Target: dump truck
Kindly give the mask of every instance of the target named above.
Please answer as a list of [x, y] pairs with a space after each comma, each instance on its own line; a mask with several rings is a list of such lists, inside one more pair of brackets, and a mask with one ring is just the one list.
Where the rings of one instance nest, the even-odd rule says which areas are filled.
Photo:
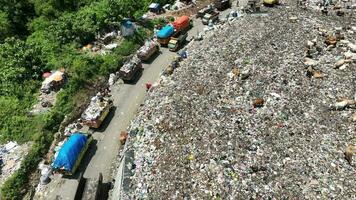
[[97, 95], [92, 98], [90, 103], [86, 110], [82, 113], [81, 118], [84, 124], [91, 128], [99, 128], [109, 113], [111, 108], [113, 107], [113, 102], [111, 98], [109, 97], [105, 97], [100, 93], [97, 94]]
[[143, 62], [148, 61], [155, 53], [159, 52], [160, 48], [158, 43], [152, 40], [144, 42], [146, 43], [141, 47], [138, 51], [137, 55], [139, 59]]
[[176, 32], [171, 38], [168, 45], [169, 50], [175, 52], [177, 51], [185, 44], [187, 36], [188, 36], [188, 33], [186, 32], [178, 31], [180, 32]]
[[218, 21], [219, 17], [219, 13], [214, 11], [214, 12], [210, 14], [210, 13], [205, 14], [202, 20], [202, 22], [204, 25], [208, 25], [211, 20], [212, 23], [216, 23], [214, 22]]
[[212, 5], [209, 5], [205, 7], [198, 11], [198, 13], [196, 15], [197, 18], [203, 18], [205, 14], [210, 13], [211, 13], [215, 10], [214, 9]]
[[180, 32], [180, 31], [184, 32], [188, 31], [188, 30], [191, 26], [192, 21], [190, 20], [188, 16], [184, 15], [185, 16], [182, 16], [178, 18], [173, 22], [173, 26], [176, 32]]
[[231, 7], [231, 5], [230, 0], [215, 0], [214, 5], [217, 10], [222, 11], [227, 9]]
[[133, 80], [138, 73], [142, 70], [142, 63], [140, 59], [136, 56], [133, 57], [128, 61], [120, 68], [119, 75], [122, 80], [129, 81]]
[[56, 154], [55, 158], [51, 166], [52, 166], [53, 171], [56, 172], [61, 173], [65, 175], [73, 175], [76, 171], [88, 148], [93, 139], [91, 135], [92, 134], [86, 134], [81, 132], [77, 132], [68, 137], [67, 139]]
[[160, 46], [164, 46], [168, 44], [170, 39], [170, 37], [174, 32], [174, 27], [170, 25], [166, 25], [166, 26], [162, 28], [162, 29], [157, 32], [157, 41], [162, 45]]

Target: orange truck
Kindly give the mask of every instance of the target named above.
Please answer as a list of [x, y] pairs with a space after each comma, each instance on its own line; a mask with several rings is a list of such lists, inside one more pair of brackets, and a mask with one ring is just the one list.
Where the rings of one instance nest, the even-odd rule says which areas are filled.
[[173, 22], [173, 26], [176, 32], [183, 31], [181, 32], [185, 32], [190, 28], [191, 24], [191, 21], [188, 16], [184, 15], [178, 18]]

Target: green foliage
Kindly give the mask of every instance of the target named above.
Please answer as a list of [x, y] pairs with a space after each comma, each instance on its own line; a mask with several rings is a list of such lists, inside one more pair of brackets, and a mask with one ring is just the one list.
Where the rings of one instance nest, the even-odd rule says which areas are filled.
[[43, 68], [42, 61], [38, 58], [39, 50], [32, 46], [26, 44], [22, 41], [14, 38], [6, 38], [5, 43], [0, 45], [0, 81], [1, 79], [0, 88], [0, 95], [14, 95], [20, 98], [25, 93], [31, 91], [31, 86], [27, 87], [27, 86], [23, 84], [24, 82], [38, 79]]
[[84, 6], [89, 4], [94, 1], [90, 0], [75, 0], [77, 1], [69, 0], [34, 0], [33, 2], [35, 11], [38, 16], [43, 16], [49, 18], [54, 18], [59, 16], [62, 12], [69, 11], [75, 11]]
[[[139, 1], [135, 0], [22, 0], [14, 1], [0, 0], [0, 29], [0, 89], [0, 143], [10, 140], [21, 142], [34, 141], [33, 147], [22, 163], [20, 168], [1, 188], [1, 199], [22, 199], [27, 186], [30, 174], [34, 170], [42, 156], [46, 153], [55, 133], [66, 115], [74, 116], [78, 113], [76, 107], [81, 106], [95, 89], [93, 85], [111, 73], [117, 71], [129, 55], [137, 50], [144, 40], [151, 32], [144, 29], [139, 29], [135, 36], [124, 40], [119, 47], [114, 50], [112, 54], [102, 55], [96, 55], [79, 51], [83, 45], [93, 42], [98, 31], [120, 26], [122, 19], [126, 17], [137, 18], [145, 12], [152, 1], [146, 0]], [[36, 101], [37, 93], [42, 80], [41, 75], [44, 71], [57, 69], [64, 67], [69, 74], [69, 81], [63, 89], [58, 93], [56, 103], [49, 113], [33, 116], [27, 115]], [[160, 1], [162, 5], [166, 2]]]
[[27, 22], [33, 17], [34, 11], [33, 4], [28, 1], [29, 0], [19, 0], [15, 1], [11, 0], [0, 0], [0, 11], [4, 13], [7, 17], [8, 20], [7, 23], [10, 27], [10, 32], [19, 36], [25, 36], [28, 32], [26, 26]]
[[127, 40], [123, 41], [119, 48], [115, 49], [115, 54], [117, 54], [123, 56], [128, 56], [134, 52], [137, 47], [137, 43], [136, 45], [133, 41]]
[[10, 23], [8, 19], [7, 13], [0, 11], [0, 41], [4, 40], [7, 36], [8, 37], [11, 31], [10, 28]]
[[32, 100], [21, 100], [21, 101], [16, 98], [12, 97], [0, 97], [0, 119], [1, 117], [0, 124], [0, 142], [12, 141], [15, 140], [21, 143], [35, 139], [33, 137], [37, 134], [42, 130], [43, 122], [42, 124], [43, 119], [41, 115], [35, 116], [29, 116], [26, 111], [31, 104]]

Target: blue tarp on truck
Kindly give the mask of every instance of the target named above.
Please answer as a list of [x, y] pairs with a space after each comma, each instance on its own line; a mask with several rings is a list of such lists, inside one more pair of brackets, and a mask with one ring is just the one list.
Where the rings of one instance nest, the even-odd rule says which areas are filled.
[[57, 156], [52, 165], [53, 168], [58, 169], [63, 169], [70, 172], [72, 171], [75, 164], [81, 152], [85, 146], [87, 142], [87, 136], [82, 134], [76, 133], [70, 136], [68, 140], [64, 143], [62, 147], [59, 151]]
[[157, 37], [160, 38], [166, 38], [170, 37], [173, 34], [174, 30], [173, 26], [169, 25], [166, 25], [166, 26], [161, 29], [161, 30], [157, 32]]

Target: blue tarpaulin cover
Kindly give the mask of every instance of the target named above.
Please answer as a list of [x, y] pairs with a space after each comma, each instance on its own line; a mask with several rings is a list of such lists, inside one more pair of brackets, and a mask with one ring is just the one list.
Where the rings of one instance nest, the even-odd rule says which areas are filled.
[[166, 25], [166, 26], [161, 29], [161, 30], [157, 32], [157, 37], [160, 38], [166, 38], [170, 37], [173, 34], [174, 30], [173, 26], [169, 25]]
[[131, 28], [133, 24], [130, 20], [126, 20], [123, 24], [123, 26], [125, 26], [127, 28]]
[[72, 171], [72, 170], [81, 151], [85, 145], [87, 141], [87, 137], [84, 135], [77, 133], [75, 133], [70, 136], [68, 140], [64, 143], [62, 147], [59, 151], [58, 155], [52, 165], [54, 169], [55, 168], [58, 169], [63, 168], [68, 171]]

